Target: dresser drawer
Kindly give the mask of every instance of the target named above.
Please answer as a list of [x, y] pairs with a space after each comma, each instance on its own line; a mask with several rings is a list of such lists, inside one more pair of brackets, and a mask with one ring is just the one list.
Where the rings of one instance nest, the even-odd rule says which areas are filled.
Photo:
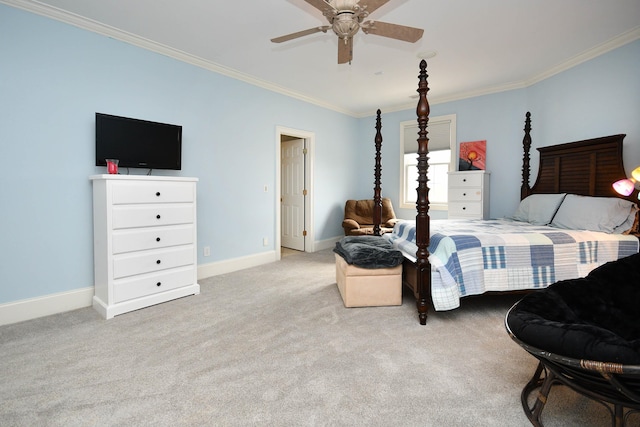
[[136, 229], [115, 230], [113, 233], [112, 250], [114, 254], [153, 249], [189, 244], [194, 243], [194, 224], [182, 226], [171, 226]]
[[195, 187], [192, 183], [186, 182], [114, 182], [112, 185], [112, 196], [113, 204], [136, 204], [159, 203], [172, 203], [193, 202], [195, 199]]
[[461, 201], [459, 202], [472, 201], [482, 201], [482, 188], [449, 188], [449, 201], [454, 202]]
[[114, 256], [113, 265], [113, 275], [114, 279], [120, 278], [178, 267], [190, 265], [195, 263], [193, 245], [185, 245], [187, 246], [174, 247], [170, 248], [116, 255]]
[[186, 204], [164, 205], [141, 205], [133, 206], [129, 205], [123, 206], [114, 206], [113, 210], [112, 225], [113, 229], [118, 229], [140, 227], [145, 227], [182, 224], [189, 224], [194, 222], [194, 216], [195, 212], [193, 204], [185, 203]]
[[483, 213], [482, 208], [482, 204], [479, 202], [449, 202], [449, 217], [472, 216], [476, 217], [481, 218]]
[[450, 187], [478, 187], [482, 186], [483, 175], [475, 173], [451, 173], [448, 178]]
[[158, 273], [148, 274], [131, 278], [116, 280], [113, 285], [113, 297], [115, 303], [142, 297], [177, 288], [194, 284], [195, 277], [194, 266], [178, 268]]

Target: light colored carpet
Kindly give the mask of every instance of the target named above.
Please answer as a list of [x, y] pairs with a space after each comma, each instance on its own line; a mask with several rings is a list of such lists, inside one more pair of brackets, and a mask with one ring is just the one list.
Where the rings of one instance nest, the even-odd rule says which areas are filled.
[[[460, 310], [431, 313], [426, 327], [418, 324], [413, 296], [405, 296], [402, 307], [344, 308], [336, 284], [333, 252], [327, 250], [312, 254], [294, 253], [275, 263], [202, 280], [200, 294], [126, 314], [106, 321], [90, 308], [0, 327], [0, 425], [5, 426], [336, 426], [529, 426], [518, 399], [522, 388], [533, 373], [537, 362], [510, 340], [503, 326], [504, 315], [517, 296], [489, 296], [465, 299]], [[560, 386], [553, 390], [543, 417], [547, 426], [600, 426], [608, 424], [606, 409]]]

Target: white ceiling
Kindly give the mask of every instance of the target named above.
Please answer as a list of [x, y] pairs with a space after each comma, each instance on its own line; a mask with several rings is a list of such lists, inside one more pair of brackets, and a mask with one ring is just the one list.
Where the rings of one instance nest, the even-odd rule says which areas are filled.
[[355, 116], [366, 116], [380, 107], [384, 112], [414, 107], [420, 53], [437, 52], [436, 56], [427, 60], [431, 102], [435, 103], [526, 86], [640, 37], [640, 0], [392, 0], [372, 13], [370, 19], [425, 29], [422, 39], [413, 44], [359, 32], [354, 39], [354, 55], [352, 64], [337, 65], [337, 37], [331, 32], [315, 34], [281, 44], [270, 43], [271, 38], [327, 24], [321, 12], [302, 0], [82, 0], [0, 0], [5, 3], [42, 14], [167, 54], [217, 71]]

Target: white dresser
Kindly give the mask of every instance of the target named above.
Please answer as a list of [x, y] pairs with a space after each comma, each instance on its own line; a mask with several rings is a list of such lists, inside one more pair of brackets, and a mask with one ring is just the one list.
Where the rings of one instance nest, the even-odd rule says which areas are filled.
[[450, 172], [448, 176], [448, 205], [449, 209], [448, 214], [449, 219], [489, 219], [489, 179], [490, 173], [483, 170], [478, 171], [470, 171]]
[[135, 175], [95, 175], [90, 177], [93, 183], [94, 265], [95, 294], [93, 300], [93, 307], [107, 319], [123, 313], [185, 296], [201, 293], [197, 280], [196, 189], [197, 178], [139, 176]]

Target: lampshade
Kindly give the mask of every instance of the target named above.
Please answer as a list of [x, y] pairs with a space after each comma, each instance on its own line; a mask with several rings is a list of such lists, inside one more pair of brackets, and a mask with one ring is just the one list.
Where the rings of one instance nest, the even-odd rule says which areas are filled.
[[[631, 172], [631, 178], [619, 180], [613, 183], [613, 187], [615, 191], [619, 194], [626, 196], [630, 196], [634, 191], [638, 182], [640, 181], [640, 165]], [[640, 192], [637, 197], [640, 199]]]
[[635, 188], [634, 182], [632, 180], [628, 179], [621, 179], [623, 180], [616, 181], [613, 185], [614, 190], [618, 193], [625, 196], [628, 196], [632, 194]]

